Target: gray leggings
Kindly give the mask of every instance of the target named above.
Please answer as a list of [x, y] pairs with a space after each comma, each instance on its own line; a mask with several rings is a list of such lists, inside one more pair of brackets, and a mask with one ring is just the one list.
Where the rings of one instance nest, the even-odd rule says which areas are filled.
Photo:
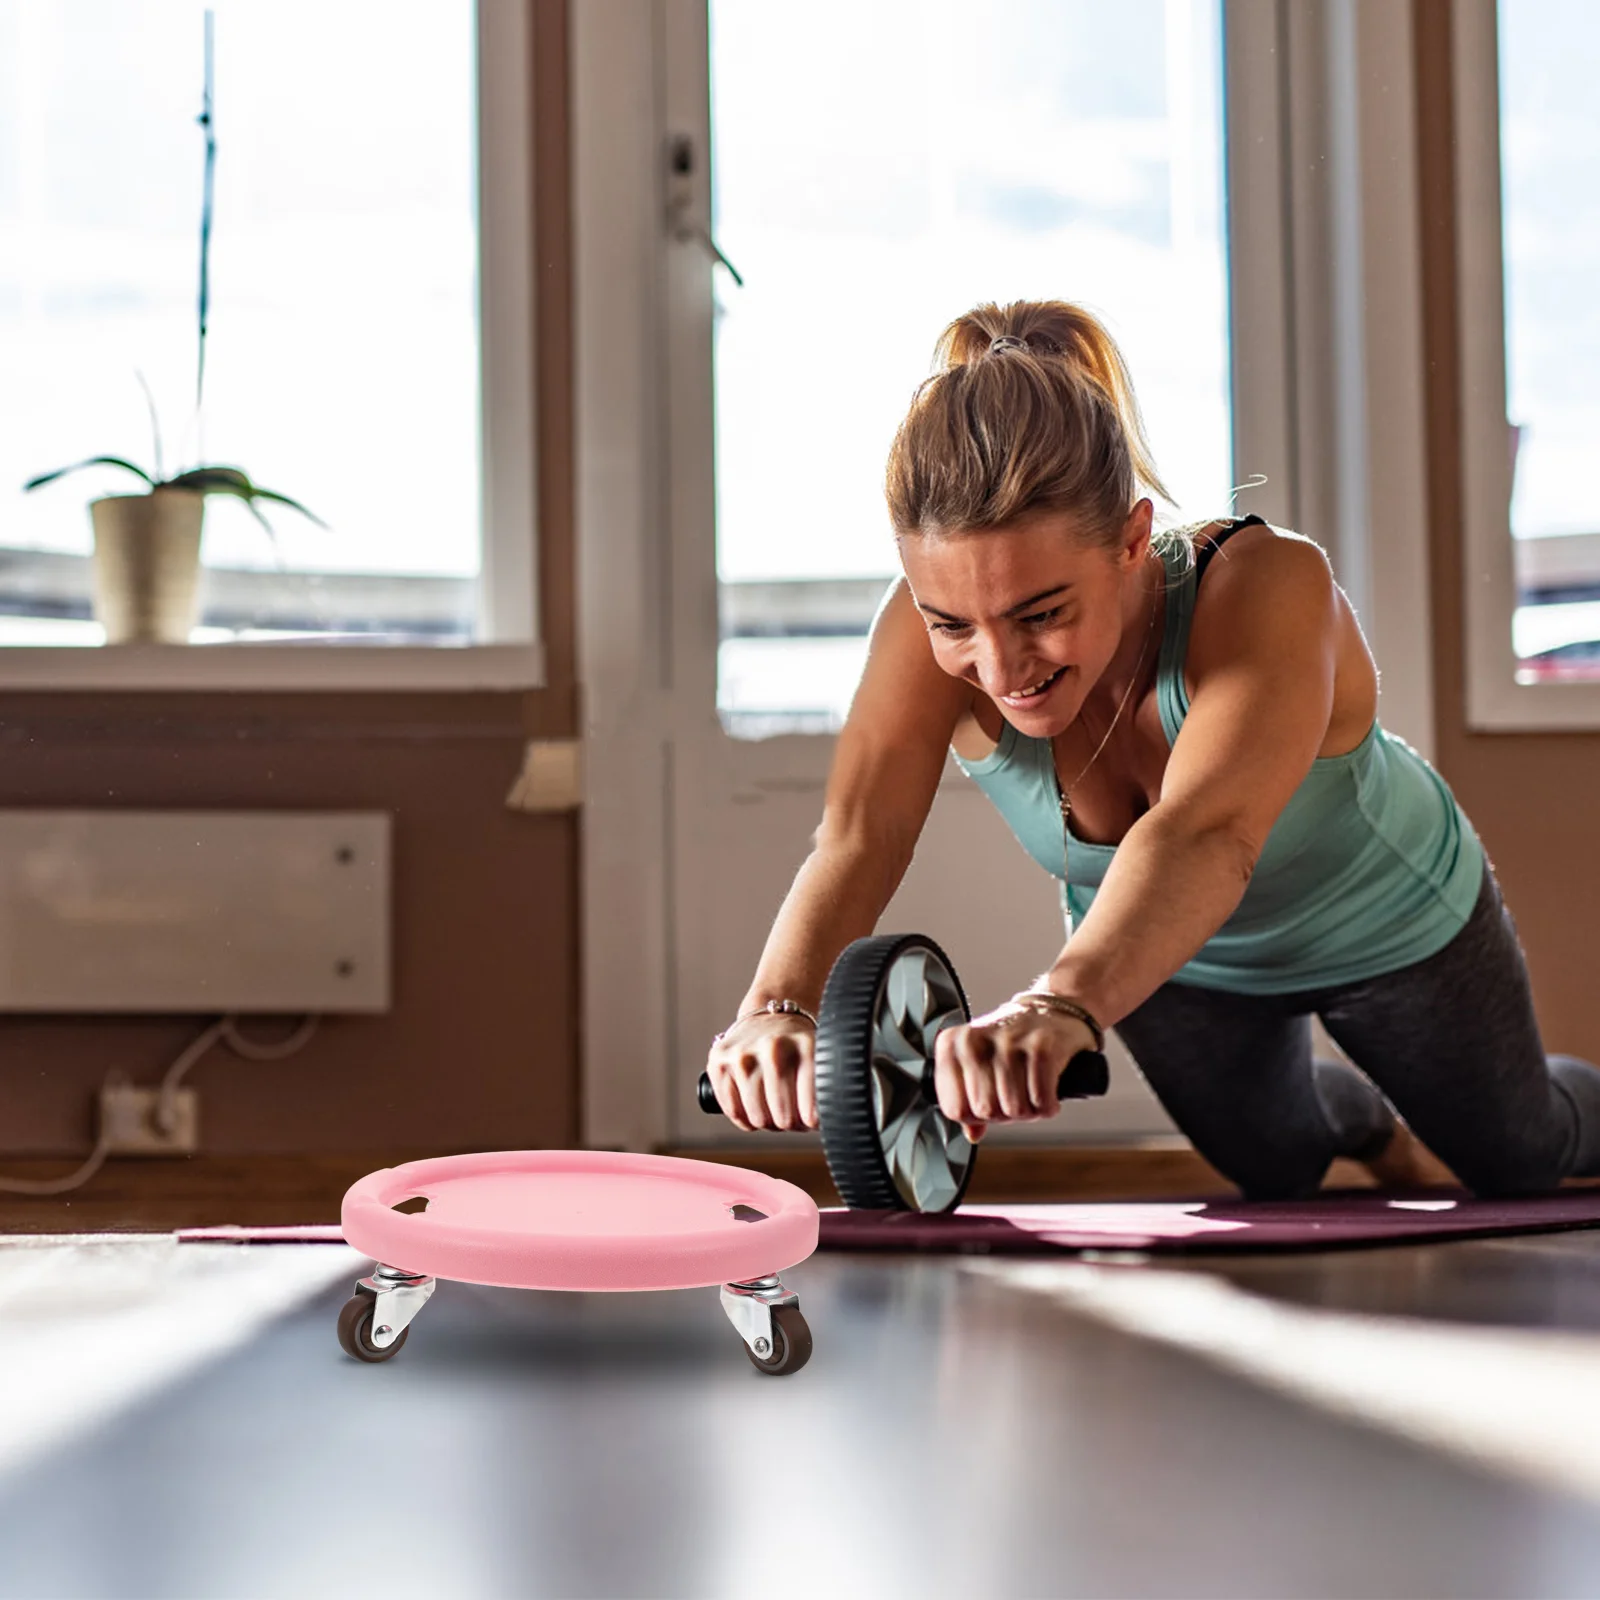
[[[1423, 961], [1352, 985], [1278, 996], [1242, 996], [1169, 981], [1116, 1028], [1174, 1122], [1206, 1159], [1250, 1198], [1285, 1198], [1314, 1193], [1333, 1157], [1375, 1155], [1390, 1137], [1394, 1108], [1473, 1193], [1488, 1197], [1551, 1190], [1566, 1176], [1600, 1176], [1600, 1069], [1571, 1057], [1545, 1055], [1535, 1017], [1524, 955], [1488, 863], [1471, 919], [1446, 947]], [[1312, 1058], [1310, 1017], [1314, 1014], [1360, 1069]]]

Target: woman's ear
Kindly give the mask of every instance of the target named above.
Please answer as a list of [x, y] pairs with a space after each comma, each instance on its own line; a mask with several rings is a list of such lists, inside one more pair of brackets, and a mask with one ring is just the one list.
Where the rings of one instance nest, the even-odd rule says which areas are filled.
[[1122, 562], [1127, 571], [1136, 570], [1144, 561], [1149, 550], [1153, 527], [1153, 501], [1147, 497], [1139, 500], [1130, 512], [1122, 530]]

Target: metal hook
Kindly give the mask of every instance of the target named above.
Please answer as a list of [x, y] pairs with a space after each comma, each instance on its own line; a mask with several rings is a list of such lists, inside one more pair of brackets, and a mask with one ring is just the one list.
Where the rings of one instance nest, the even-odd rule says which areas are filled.
[[694, 148], [690, 138], [679, 135], [669, 141], [669, 173], [677, 192], [670, 197], [668, 205], [668, 224], [674, 238], [681, 242], [698, 241], [728, 273], [739, 287], [744, 287], [745, 280], [705, 226], [690, 216], [695, 200], [687, 181], [694, 171]]

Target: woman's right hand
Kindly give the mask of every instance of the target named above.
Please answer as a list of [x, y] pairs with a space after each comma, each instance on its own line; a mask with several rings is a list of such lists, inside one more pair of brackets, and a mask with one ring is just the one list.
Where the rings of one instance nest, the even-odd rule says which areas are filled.
[[815, 1086], [815, 1036], [810, 1021], [794, 1014], [761, 1012], [733, 1025], [711, 1047], [706, 1068], [723, 1113], [742, 1131], [815, 1129], [818, 1125]]

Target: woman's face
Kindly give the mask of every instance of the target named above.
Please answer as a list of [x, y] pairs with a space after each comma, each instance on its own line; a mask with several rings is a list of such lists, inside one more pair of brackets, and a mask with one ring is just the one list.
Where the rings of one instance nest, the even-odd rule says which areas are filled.
[[1130, 620], [1145, 627], [1135, 580], [1149, 549], [1152, 503], [1141, 499], [1124, 526], [1120, 550], [1084, 543], [1065, 513], [1040, 513], [1003, 528], [901, 538], [901, 561], [941, 669], [988, 694], [1021, 733], [1051, 738], [1073, 724], [1088, 694], [1115, 657]]

